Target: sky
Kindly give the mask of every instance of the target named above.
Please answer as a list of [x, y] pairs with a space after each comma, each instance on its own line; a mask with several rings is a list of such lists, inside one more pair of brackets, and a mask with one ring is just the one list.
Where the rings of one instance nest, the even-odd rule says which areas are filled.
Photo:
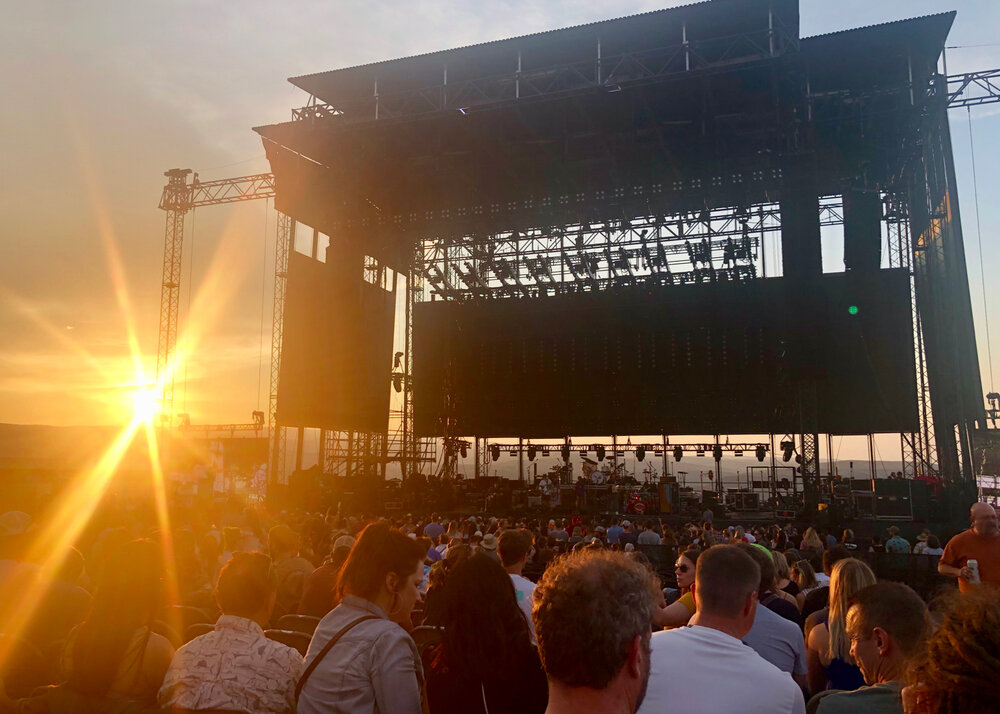
[[[473, 3], [382, 0], [210, 2], [206, 0], [57, 2], [0, 0], [5, 20], [0, 35], [0, 424], [118, 424], [130, 415], [132, 394], [140, 382], [129, 344], [137, 346], [146, 380], [155, 374], [164, 216], [157, 206], [167, 168], [193, 168], [205, 180], [268, 171], [261, 144], [251, 126], [290, 120], [290, 110], [309, 98], [286, 81], [287, 77], [572, 25], [681, 4], [673, 2], [567, 0], [548, 2], [485, 0]], [[175, 406], [197, 423], [241, 423], [267, 404], [274, 232], [274, 212], [261, 202], [200, 210], [187, 219], [181, 306], [182, 323], [195, 337], [189, 361], [178, 379]], [[1000, 225], [1000, 104], [972, 110], [982, 246], [978, 239], [967, 112], [950, 113], [984, 389], [992, 388], [986, 334], [1000, 378], [1000, 295], [987, 290], [985, 310], [981, 275], [994, 276], [1000, 266], [1000, 248], [994, 238]], [[1000, 23], [1000, 3], [984, 0], [801, 0], [802, 36], [954, 9], [959, 13], [949, 41], [948, 70], [953, 73], [1000, 67], [1000, 47], [993, 46]]]

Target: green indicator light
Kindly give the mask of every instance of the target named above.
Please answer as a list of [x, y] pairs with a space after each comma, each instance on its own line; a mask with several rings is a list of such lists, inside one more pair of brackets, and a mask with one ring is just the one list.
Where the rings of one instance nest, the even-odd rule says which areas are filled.
[[859, 310], [858, 306], [854, 305], [850, 305], [848, 309], [848, 313], [853, 316], [858, 314]]

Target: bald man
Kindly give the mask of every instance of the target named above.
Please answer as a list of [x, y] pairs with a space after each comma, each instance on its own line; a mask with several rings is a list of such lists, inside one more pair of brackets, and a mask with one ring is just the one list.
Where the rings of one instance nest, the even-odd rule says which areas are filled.
[[968, 565], [968, 560], [976, 560], [978, 564], [979, 581], [984, 584], [1000, 587], [1000, 531], [997, 514], [994, 507], [985, 503], [976, 503], [971, 507], [970, 516], [971, 527], [951, 539], [947, 544], [939, 561], [938, 569], [941, 574], [958, 578], [959, 589], [963, 593], [968, 593], [976, 588], [973, 571]]

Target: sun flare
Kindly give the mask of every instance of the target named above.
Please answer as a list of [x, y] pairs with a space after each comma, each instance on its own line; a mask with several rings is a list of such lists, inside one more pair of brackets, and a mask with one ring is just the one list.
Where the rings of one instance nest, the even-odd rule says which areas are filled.
[[160, 408], [160, 397], [156, 390], [151, 388], [142, 388], [132, 392], [131, 396], [133, 411], [133, 417], [136, 422], [142, 424], [152, 424]]

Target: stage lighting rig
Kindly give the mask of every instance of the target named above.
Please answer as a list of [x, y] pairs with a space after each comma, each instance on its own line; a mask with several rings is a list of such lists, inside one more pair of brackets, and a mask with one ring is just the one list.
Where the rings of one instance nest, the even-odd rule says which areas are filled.
[[763, 462], [765, 459], [767, 451], [764, 446], [761, 445], [756, 447], [755, 452], [756, 457], [759, 462]]
[[794, 446], [794, 441], [783, 441], [779, 444], [782, 450], [782, 460], [786, 462], [790, 461], [794, 452], [795, 444]]
[[596, 452], [597, 457], [599, 461], [603, 461], [606, 455], [606, 451], [605, 447], [601, 445], [597, 447]]
[[676, 446], [673, 451], [673, 456], [676, 462], [678, 462], [682, 459], [683, 455], [683, 448], [680, 446]]
[[714, 460], [717, 461], [721, 461], [723, 453], [722, 447], [718, 445], [714, 446], [712, 451]]
[[561, 458], [562, 456], [563, 461], [568, 463], [570, 458], [570, 449], [568, 445], [563, 445], [560, 450]]
[[499, 460], [500, 454], [500, 448], [498, 444], [491, 444], [489, 448], [490, 448], [490, 455], [493, 462]]
[[536, 457], [537, 452], [537, 448], [533, 445], [529, 444], [527, 448], [527, 454], [529, 461], [533, 461]]
[[636, 450], [636, 457], [639, 462], [644, 461], [646, 451], [645, 450], [644, 446], [639, 446]]
[[252, 413], [252, 417], [254, 426], [258, 429], [263, 428], [265, 421], [265, 412], [258, 410], [254, 410]]

